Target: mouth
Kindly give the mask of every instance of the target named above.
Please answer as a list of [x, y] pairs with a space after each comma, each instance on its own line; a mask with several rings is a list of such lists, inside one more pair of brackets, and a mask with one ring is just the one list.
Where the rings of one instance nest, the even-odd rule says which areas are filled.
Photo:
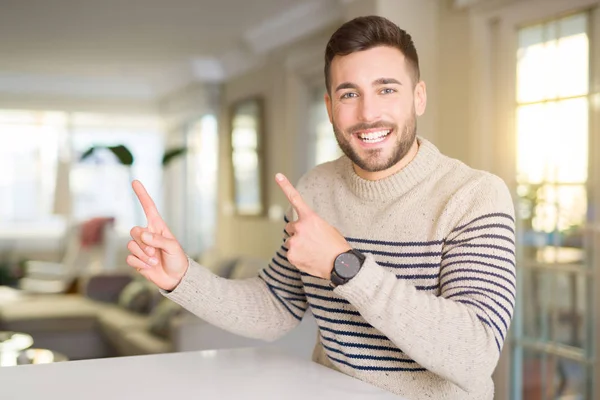
[[359, 132], [355, 134], [357, 138], [366, 144], [376, 144], [384, 141], [389, 135], [392, 131], [392, 129], [380, 129], [375, 131], [365, 131]]

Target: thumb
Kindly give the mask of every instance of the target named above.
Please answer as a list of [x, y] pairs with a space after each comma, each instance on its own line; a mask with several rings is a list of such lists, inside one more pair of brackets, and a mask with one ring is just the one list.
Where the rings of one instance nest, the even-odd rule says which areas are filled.
[[144, 243], [150, 246], [160, 249], [164, 251], [170, 255], [175, 255], [181, 250], [181, 246], [179, 244], [176, 239], [167, 238], [159, 234], [146, 231], [142, 233], [141, 238]]

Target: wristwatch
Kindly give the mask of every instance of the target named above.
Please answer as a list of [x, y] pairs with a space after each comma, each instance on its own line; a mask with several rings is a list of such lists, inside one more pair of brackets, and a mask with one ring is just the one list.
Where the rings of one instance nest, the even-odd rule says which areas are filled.
[[349, 251], [339, 254], [334, 261], [334, 265], [331, 274], [331, 281], [333, 288], [344, 284], [351, 280], [360, 270], [366, 258], [363, 254], [353, 249], [349, 250]]

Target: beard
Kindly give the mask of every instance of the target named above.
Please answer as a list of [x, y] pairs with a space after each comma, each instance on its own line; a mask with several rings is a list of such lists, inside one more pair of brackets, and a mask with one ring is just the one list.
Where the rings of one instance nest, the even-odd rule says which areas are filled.
[[[386, 170], [392, 167], [398, 163], [404, 158], [411, 148], [415, 140], [417, 131], [416, 122], [416, 114], [413, 109], [408, 120], [400, 133], [397, 124], [386, 122], [378, 122], [370, 124], [364, 123], [356, 124], [344, 132], [333, 122], [333, 128], [338, 145], [346, 156], [356, 165], [363, 170], [369, 172], [377, 172]], [[374, 129], [391, 130], [390, 135], [395, 134], [396, 138], [395, 145], [390, 155], [386, 157], [384, 154], [385, 148], [362, 150], [367, 154], [361, 157], [358, 153], [352, 146], [349, 139], [357, 132], [368, 129]]]

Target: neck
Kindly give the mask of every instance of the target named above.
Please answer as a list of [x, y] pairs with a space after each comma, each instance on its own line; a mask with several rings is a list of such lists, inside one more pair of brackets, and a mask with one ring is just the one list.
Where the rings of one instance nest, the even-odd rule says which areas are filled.
[[364, 170], [355, 164], [353, 164], [354, 171], [360, 178], [371, 181], [375, 181], [383, 179], [395, 174], [401, 170], [409, 164], [413, 159], [416, 155], [419, 147], [418, 142], [415, 137], [415, 139], [407, 154], [398, 162], [391, 167], [385, 170], [372, 172]]

